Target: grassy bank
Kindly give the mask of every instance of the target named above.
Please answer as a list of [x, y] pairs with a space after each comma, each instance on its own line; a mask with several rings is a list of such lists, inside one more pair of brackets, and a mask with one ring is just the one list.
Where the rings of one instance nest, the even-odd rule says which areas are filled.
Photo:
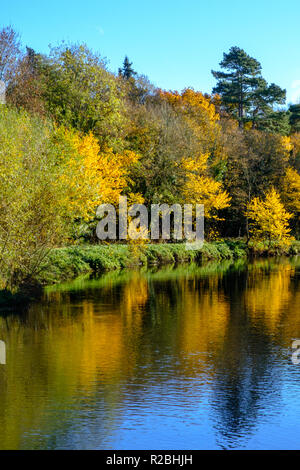
[[291, 245], [285, 248], [278, 246], [278, 243], [266, 241], [250, 241], [248, 245], [248, 252], [250, 256], [261, 257], [283, 256], [281, 255], [290, 256], [295, 256], [300, 254], [300, 241], [294, 240]]
[[7, 291], [0, 291], [0, 309], [11, 303], [21, 304], [27, 299], [31, 300], [38, 297], [41, 292], [41, 286], [49, 285], [67, 281], [88, 273], [95, 274], [139, 266], [148, 267], [155, 265], [167, 265], [187, 263], [200, 263], [211, 260], [215, 261], [240, 259], [250, 256], [300, 255], [300, 242], [296, 241], [286, 250], [280, 250], [275, 246], [262, 242], [247, 245], [244, 240], [225, 240], [217, 242], [205, 242], [202, 248], [198, 250], [187, 250], [185, 244], [174, 244], [170, 243], [160, 244], [149, 244], [138, 248], [130, 245], [113, 244], [109, 245], [86, 245], [74, 246], [52, 249], [49, 253], [33, 283], [14, 295]]
[[201, 250], [187, 250], [184, 244], [158, 244], [148, 245], [138, 248], [127, 245], [108, 245], [86, 246], [69, 247], [53, 249], [49, 254], [38, 277], [38, 281], [43, 284], [50, 284], [74, 278], [78, 276], [89, 272], [94, 273], [98, 273], [137, 266], [145, 266], [199, 262], [207, 260], [214, 260], [235, 259], [247, 256], [247, 248], [245, 242], [241, 241], [226, 241], [220, 242], [205, 243]]
[[208, 260], [213, 260], [217, 261], [243, 258], [249, 256], [261, 256], [294, 255], [300, 254], [300, 241], [295, 241], [287, 250], [280, 250], [275, 246], [270, 246], [265, 243], [252, 244], [248, 246], [244, 240], [226, 240], [218, 242], [205, 242], [202, 248], [198, 250], [187, 250], [184, 244], [149, 244], [138, 248], [127, 245], [86, 245], [53, 249], [49, 254], [36, 280], [41, 284], [46, 285], [68, 280], [90, 272], [98, 274], [104, 272], [139, 266], [146, 266], [197, 262], [199, 263]]

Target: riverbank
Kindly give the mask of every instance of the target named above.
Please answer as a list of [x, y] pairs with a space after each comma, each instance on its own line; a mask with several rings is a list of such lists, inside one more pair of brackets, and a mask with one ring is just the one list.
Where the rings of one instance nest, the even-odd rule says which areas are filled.
[[243, 239], [209, 242], [205, 242], [202, 248], [197, 250], [187, 250], [185, 244], [166, 243], [162, 244], [148, 244], [143, 246], [121, 245], [117, 244], [111, 245], [78, 246], [53, 249], [49, 254], [38, 276], [38, 280], [41, 284], [46, 285], [72, 279], [89, 272], [96, 274], [109, 271], [140, 266], [145, 266], [198, 262], [199, 263], [211, 260], [217, 261], [244, 258], [250, 256], [270, 256], [283, 255], [292, 256], [300, 254], [300, 242], [296, 241], [286, 250], [279, 249], [275, 246], [271, 247], [262, 242], [248, 245]]
[[246, 244], [242, 241], [237, 241], [231, 242], [227, 241], [225, 242], [219, 242], [205, 243], [201, 249], [197, 250], [187, 250], [185, 244], [150, 244], [142, 246], [122, 245], [117, 244], [111, 245], [82, 246], [68, 247], [53, 249], [49, 254], [38, 276], [38, 281], [43, 285], [55, 283], [75, 278], [83, 274], [90, 272], [96, 274], [109, 271], [140, 266], [146, 267], [155, 265], [176, 264], [199, 262], [207, 260], [212, 260], [235, 259], [247, 256], [247, 249]]
[[6, 290], [0, 292], [0, 310], [11, 304], [20, 305], [27, 301], [33, 300], [41, 295], [43, 286], [55, 284], [71, 280], [86, 274], [99, 274], [111, 271], [137, 267], [150, 267], [156, 265], [167, 265], [189, 263], [202, 263], [212, 260], [217, 261], [238, 259], [256, 256], [256, 257], [283, 255], [292, 256], [300, 254], [300, 241], [295, 241], [285, 250], [269, 245], [265, 242], [252, 243], [248, 244], [242, 239], [205, 242], [202, 248], [197, 250], [187, 250], [185, 244], [166, 243], [162, 244], [150, 244], [138, 246], [128, 244], [87, 245], [71, 246], [52, 249], [49, 253], [35, 278], [31, 284], [27, 285], [14, 294]]

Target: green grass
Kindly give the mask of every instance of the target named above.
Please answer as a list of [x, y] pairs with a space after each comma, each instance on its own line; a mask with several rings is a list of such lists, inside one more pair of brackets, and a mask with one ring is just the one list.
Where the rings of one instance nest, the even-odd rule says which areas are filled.
[[51, 251], [43, 264], [38, 276], [38, 281], [43, 284], [51, 284], [59, 282], [66, 281], [87, 273], [99, 273], [137, 266], [147, 266], [199, 262], [207, 260], [230, 260], [240, 258], [246, 256], [246, 246], [244, 242], [238, 241], [226, 241], [220, 242], [204, 243], [202, 249], [198, 250], [187, 250], [185, 244], [174, 244], [170, 243], [160, 244], [150, 244], [137, 248], [133, 248], [129, 245], [111, 244], [113, 245], [96, 245], [90, 246], [86, 245], [73, 247], [56, 248]]
[[300, 255], [300, 241], [296, 240], [292, 241], [291, 246], [281, 246], [275, 241], [259, 241], [251, 240], [249, 243], [249, 253], [252, 255], [261, 257], [268, 256], [283, 256], [281, 255], [291, 256]]
[[[210, 242], [205, 242], [202, 248], [197, 250], [187, 250], [185, 244], [175, 243], [148, 244], [138, 248], [124, 244], [96, 245], [79, 245], [52, 249], [43, 263], [38, 275], [33, 281], [34, 290], [28, 289], [29, 297], [33, 299], [38, 286], [50, 285], [70, 281], [84, 275], [97, 274], [108, 272], [119, 271], [124, 268], [139, 267], [148, 268], [165, 265], [173, 266], [187, 263], [191, 266], [208, 266], [210, 260], [218, 265], [225, 261], [231, 262], [239, 258], [243, 263], [249, 254], [260, 256], [285, 254], [291, 256], [300, 254], [300, 241], [295, 241], [284, 253], [275, 246], [268, 246], [265, 241], [247, 246], [246, 241], [239, 239]], [[0, 305], [9, 303], [12, 295], [7, 291], [1, 291], [0, 296]], [[17, 293], [16, 299], [22, 299], [27, 292]]]

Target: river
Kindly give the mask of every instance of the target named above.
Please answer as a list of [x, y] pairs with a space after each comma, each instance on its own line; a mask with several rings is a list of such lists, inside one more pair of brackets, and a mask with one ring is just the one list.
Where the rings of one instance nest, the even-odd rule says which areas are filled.
[[6, 346], [6, 363], [0, 365], [0, 449], [299, 449], [300, 423], [300, 365], [292, 363], [292, 341], [300, 337], [300, 258], [284, 259], [211, 263], [201, 266], [192, 265], [149, 270], [112, 272], [95, 279], [81, 279], [46, 289], [42, 300], [34, 304], [25, 312], [8, 313], [0, 317], [0, 339]]

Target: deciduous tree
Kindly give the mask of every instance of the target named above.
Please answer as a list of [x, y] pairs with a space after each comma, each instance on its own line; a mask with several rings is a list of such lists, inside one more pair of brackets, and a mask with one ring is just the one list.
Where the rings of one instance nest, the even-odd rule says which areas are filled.
[[293, 215], [286, 211], [278, 193], [273, 187], [266, 194], [264, 199], [256, 197], [251, 200], [247, 206], [246, 214], [250, 221], [250, 232], [253, 238], [260, 240], [268, 239], [269, 243], [274, 242], [278, 243], [280, 245], [287, 245], [291, 242], [292, 238], [290, 234], [291, 230], [289, 226], [289, 221]]

